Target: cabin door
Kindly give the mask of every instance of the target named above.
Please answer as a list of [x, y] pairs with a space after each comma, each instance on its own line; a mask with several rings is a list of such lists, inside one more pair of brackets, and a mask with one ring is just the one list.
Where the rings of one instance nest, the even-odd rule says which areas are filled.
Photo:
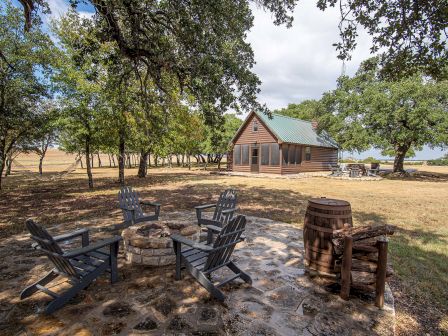
[[252, 147], [251, 145], [251, 172], [259, 172], [259, 148], [257, 145], [253, 145]]

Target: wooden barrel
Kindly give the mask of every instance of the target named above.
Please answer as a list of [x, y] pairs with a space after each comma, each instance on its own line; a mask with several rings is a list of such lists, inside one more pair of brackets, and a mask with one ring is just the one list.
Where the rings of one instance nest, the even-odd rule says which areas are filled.
[[331, 241], [334, 230], [342, 229], [346, 222], [351, 228], [352, 224], [352, 215], [350, 203], [346, 201], [326, 198], [315, 198], [309, 200], [305, 216], [303, 238], [304, 236], [305, 256], [308, 267], [321, 272], [330, 273], [334, 273], [334, 267], [335, 257], [332, 243]]

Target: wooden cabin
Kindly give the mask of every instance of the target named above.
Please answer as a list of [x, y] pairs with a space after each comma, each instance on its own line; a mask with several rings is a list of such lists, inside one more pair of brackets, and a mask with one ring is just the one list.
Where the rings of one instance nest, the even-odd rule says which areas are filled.
[[306, 172], [330, 170], [331, 165], [337, 164], [338, 156], [338, 145], [325, 131], [317, 132], [317, 123], [305, 121], [277, 114], [271, 114], [272, 118], [263, 113], [251, 112], [235, 135], [231, 142], [232, 151], [229, 155], [229, 169], [238, 172], [290, 174]]

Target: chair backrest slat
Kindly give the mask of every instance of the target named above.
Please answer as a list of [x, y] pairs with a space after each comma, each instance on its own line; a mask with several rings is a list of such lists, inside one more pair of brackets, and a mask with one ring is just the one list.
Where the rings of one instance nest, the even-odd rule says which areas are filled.
[[[135, 218], [137, 219], [143, 217], [143, 211], [140, 204], [139, 195], [137, 192], [133, 191], [131, 187], [124, 186], [126, 187], [122, 187], [118, 194], [118, 198], [120, 206], [135, 210]], [[132, 220], [132, 212], [130, 211], [122, 210], [125, 223]]]
[[216, 238], [213, 247], [217, 250], [211, 253], [210, 253], [204, 266], [204, 271], [209, 271], [207, 270], [214, 269], [225, 264], [229, 261], [232, 254], [235, 248], [236, 244], [242, 241], [241, 236], [245, 230], [246, 220], [245, 216], [239, 215], [234, 218], [226, 225], [223, 228]]
[[213, 219], [225, 224], [229, 222], [232, 218], [233, 217], [233, 213], [229, 215], [224, 215], [223, 216], [222, 211], [227, 209], [236, 208], [237, 202], [237, 195], [235, 190], [231, 189], [228, 189], [221, 193], [221, 194], [218, 200], [217, 205], [214, 212]]
[[37, 223], [31, 219], [26, 220], [26, 226], [31, 234], [31, 238], [36, 241], [39, 246], [41, 251], [47, 256], [54, 265], [58, 271], [70, 277], [79, 277], [79, 274], [70, 262], [63, 256], [63, 252], [58, 244], [48, 232], [47, 230]]

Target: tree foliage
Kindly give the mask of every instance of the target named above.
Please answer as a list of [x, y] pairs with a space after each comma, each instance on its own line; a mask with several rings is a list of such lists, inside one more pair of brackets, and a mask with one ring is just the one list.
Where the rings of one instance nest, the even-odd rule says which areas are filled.
[[372, 146], [387, 151], [393, 150], [395, 158], [394, 171], [403, 171], [403, 161], [409, 151], [421, 149], [424, 145], [435, 146], [448, 146], [448, 81], [435, 81], [419, 74], [396, 81], [383, 80], [379, 74], [378, 59], [370, 59], [362, 64], [355, 76], [351, 78], [344, 76], [339, 78], [337, 90], [324, 94], [322, 102], [326, 107], [326, 112], [320, 115], [321, 126], [326, 128], [335, 138], [338, 143], [346, 150], [366, 150]]
[[[251, 2], [273, 13], [275, 24], [292, 25], [292, 13], [299, 1], [293, 0], [266, 0], [242, 1], [222, 0], [209, 2], [205, 1], [168, 0], [155, 2], [150, 0], [83, 0], [94, 6], [102, 23], [105, 38], [115, 40], [125, 55], [144, 64], [155, 79], [163, 68], [179, 75], [179, 85], [189, 87], [203, 103], [216, 104], [220, 107], [235, 105], [234, 98], [239, 98], [242, 107], [254, 106], [258, 80], [249, 70], [253, 63], [251, 47], [244, 42], [245, 33], [252, 27]], [[338, 58], [349, 61], [352, 51], [356, 48], [360, 28], [364, 29], [372, 38], [371, 53], [381, 53], [382, 75], [390, 79], [395, 79], [422, 71], [435, 78], [446, 78], [448, 54], [447, 45], [447, 0], [316, 0], [317, 7], [323, 11], [331, 7], [338, 7], [340, 12], [340, 40], [333, 44], [339, 52]], [[31, 21], [31, 13], [36, 8], [47, 8], [45, 0], [22, 0], [28, 25]], [[235, 95], [231, 89], [233, 84], [240, 90], [241, 96]], [[81, 0], [70, 0], [75, 7]]]
[[285, 108], [275, 110], [272, 112], [279, 114], [303, 120], [311, 121], [318, 116], [318, 112], [321, 107], [321, 103], [317, 100], [311, 99], [310, 100], [306, 100], [298, 104], [290, 104]]
[[49, 37], [41, 31], [40, 23], [36, 19], [28, 31], [23, 31], [24, 19], [20, 11], [8, 1], [4, 4], [0, 4], [0, 188], [1, 186], [1, 178], [7, 157], [14, 148], [18, 148], [28, 141], [42, 123], [43, 103], [45, 99], [49, 97], [50, 84], [49, 79], [52, 69], [52, 61], [56, 51]]

